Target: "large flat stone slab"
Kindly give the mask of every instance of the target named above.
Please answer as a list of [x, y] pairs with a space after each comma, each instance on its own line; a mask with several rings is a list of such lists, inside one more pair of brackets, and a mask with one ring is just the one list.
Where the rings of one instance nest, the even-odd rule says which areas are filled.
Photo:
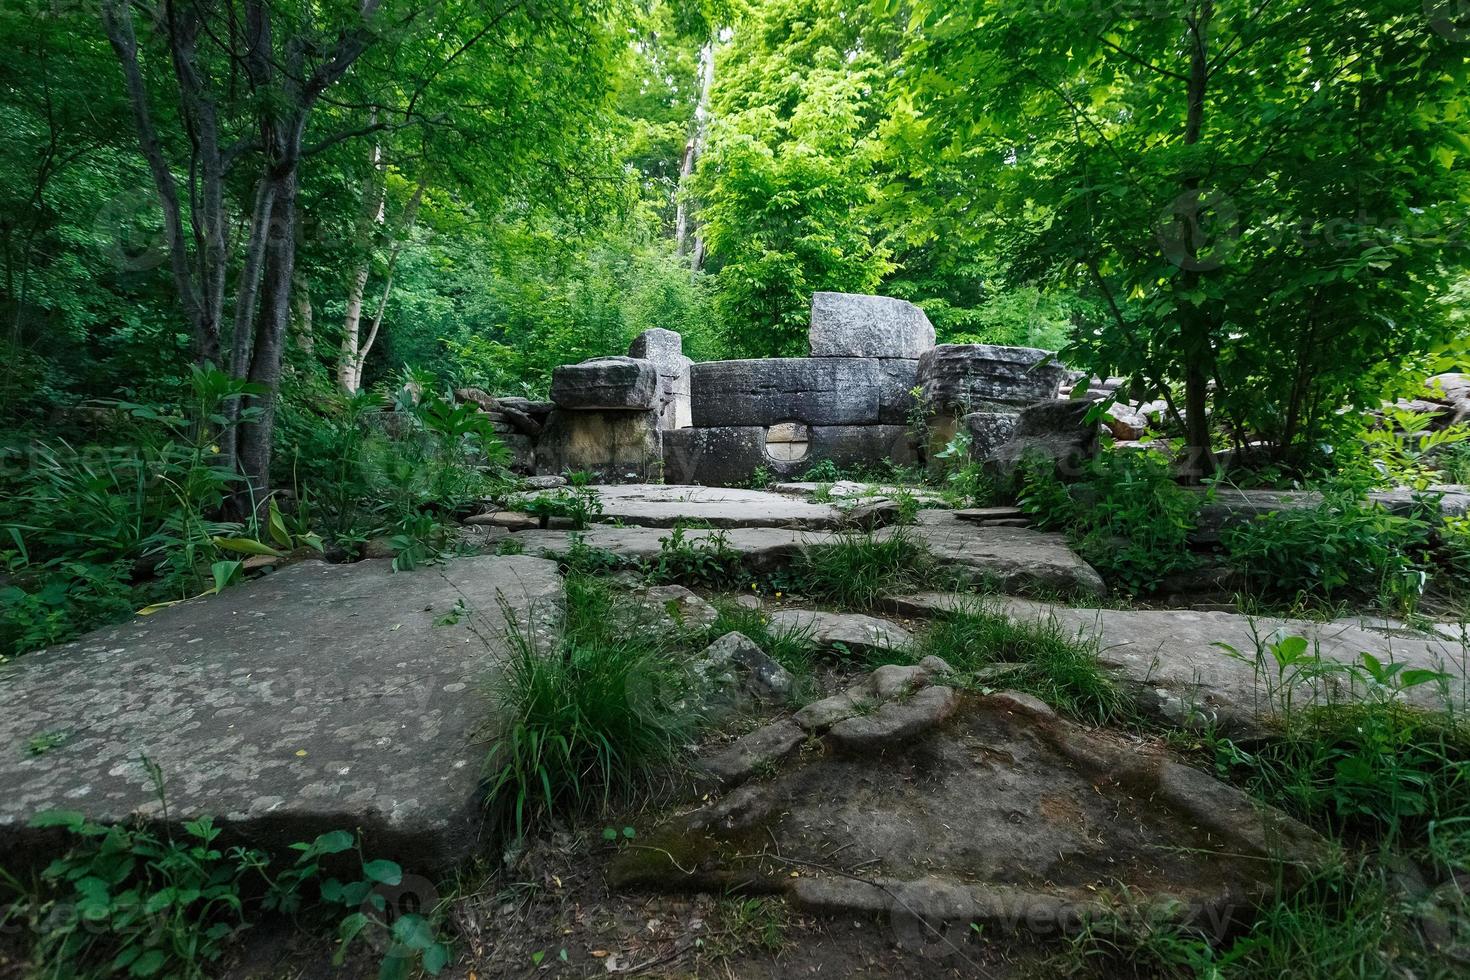
[[739, 426], [767, 426], [791, 420], [817, 426], [904, 424], [917, 369], [917, 360], [894, 358], [813, 357], [734, 360], [696, 363], [691, 368], [693, 425], [700, 427]]
[[[1247, 616], [1228, 612], [1180, 610], [1119, 610], [1069, 607], [1015, 598], [994, 598], [987, 605], [1020, 620], [1055, 621], [1062, 629], [1097, 645], [1099, 662], [1131, 691], [1141, 706], [1172, 724], [1214, 723], [1236, 730], [1256, 731], [1280, 714], [1280, 702], [1258, 678], [1254, 666], [1231, 657], [1216, 644], [1227, 643], [1248, 657], [1256, 656], [1256, 636], [1268, 643], [1285, 636], [1303, 636], [1322, 661], [1355, 666], [1365, 651], [1381, 660], [1449, 673], [1447, 686], [1425, 685], [1406, 692], [1408, 702], [1437, 711], [1449, 705], [1462, 711], [1467, 703], [1470, 653], [1458, 637], [1375, 627], [1358, 619], [1320, 622]], [[899, 614], [922, 615], [975, 606], [975, 596], [931, 593], [898, 598], [888, 605]], [[1349, 689], [1339, 677], [1329, 692], [1338, 697], [1362, 696], [1366, 691]], [[1310, 687], [1295, 691], [1296, 704], [1310, 703], [1313, 693]], [[1268, 671], [1274, 676], [1274, 663], [1267, 652]]]
[[[162, 815], [142, 757], [158, 764], [166, 778], [170, 819], [215, 815], [237, 836], [255, 845], [280, 848], [331, 829], [362, 829], [373, 854], [400, 857], [416, 869], [440, 868], [473, 852], [479, 829], [478, 783], [490, 706], [483, 693], [507, 651], [507, 611], [526, 628], [545, 628], [559, 615], [563, 587], [554, 564], [529, 556], [467, 558], [394, 575], [387, 560], [341, 565], [305, 562], [211, 598], [197, 599], [17, 660], [0, 675], [0, 858], [31, 855], [49, 840], [25, 829], [36, 812], [73, 809], [105, 823]], [[29, 741], [46, 734], [62, 741], [40, 755], [27, 752]]]
[[917, 526], [899, 529], [888, 528], [879, 533], [910, 533], [925, 544], [941, 564], [968, 570], [974, 577], [1003, 591], [1047, 591], [1073, 595], [1105, 595], [1106, 587], [1098, 573], [1071, 549], [1063, 535], [1020, 527], [983, 526], [962, 519], [950, 510], [924, 510], [919, 512]]
[[594, 487], [603, 508], [599, 520], [653, 528], [672, 528], [682, 521], [700, 523], [719, 528], [754, 527], [776, 527], [817, 530], [836, 528], [841, 523], [842, 511], [833, 505], [795, 498], [790, 495], [755, 490], [693, 485], [627, 484]]
[[782, 480], [803, 475], [820, 461], [829, 461], [841, 469], [875, 467], [887, 461], [906, 466], [918, 460], [908, 430], [901, 425], [815, 425], [802, 430], [807, 438], [807, 451], [800, 459], [782, 458], [771, 453], [770, 428], [750, 425], [685, 428], [663, 433], [664, 480], [671, 483], [717, 486], [737, 486], [750, 483], [760, 468]]
[[809, 350], [812, 357], [865, 357], [917, 359], [935, 345], [936, 331], [921, 308], [904, 300], [878, 296], [817, 291], [813, 296], [809, 334]]
[[[583, 531], [538, 530], [516, 533], [512, 539], [523, 545], [525, 554], [563, 557], [579, 541], [586, 547], [609, 551], [626, 559], [645, 562], [658, 558], [664, 541], [670, 537], [669, 529], [646, 527], [619, 527], [607, 525], [594, 525]], [[689, 529], [685, 535], [685, 542], [694, 547], [714, 535], [723, 535], [725, 547], [737, 552], [746, 571], [758, 574], [776, 570], [790, 564], [807, 544], [824, 542], [832, 536], [830, 532], [813, 532], [782, 528], [736, 528], [723, 529]]]

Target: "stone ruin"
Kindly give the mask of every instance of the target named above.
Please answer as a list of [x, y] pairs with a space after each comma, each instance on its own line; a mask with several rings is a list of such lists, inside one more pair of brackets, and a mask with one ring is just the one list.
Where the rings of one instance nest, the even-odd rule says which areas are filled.
[[909, 302], [888, 297], [820, 292], [813, 295], [808, 357], [694, 362], [684, 355], [679, 333], [657, 328], [638, 335], [625, 356], [600, 357], [554, 369], [549, 403], [495, 398], [498, 423], [521, 471], [545, 476], [584, 470], [603, 483], [652, 482], [730, 486], [749, 484], [760, 471], [775, 479], [796, 479], [822, 460], [846, 468], [923, 464], [968, 426], [976, 459], [987, 459], [1011, 438], [1023, 408], [1055, 400], [1069, 373], [1044, 350], [973, 344], [935, 344], [935, 330], [923, 311]]

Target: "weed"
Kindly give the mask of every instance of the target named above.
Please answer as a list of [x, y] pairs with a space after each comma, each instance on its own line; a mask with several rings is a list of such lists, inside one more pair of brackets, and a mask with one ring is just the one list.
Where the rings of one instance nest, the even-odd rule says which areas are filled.
[[493, 693], [501, 720], [486, 758], [484, 792], [489, 817], [496, 826], [519, 837], [537, 823], [601, 810], [608, 804], [652, 783], [657, 768], [677, 757], [694, 720], [685, 699], [690, 678], [668, 637], [637, 617], [626, 602], [617, 602], [605, 584], [583, 575], [568, 576], [565, 620], [559, 638], [550, 644], [528, 631], [514, 630], [511, 636], [513, 652]]
[[923, 584], [934, 563], [923, 543], [902, 527], [882, 533], [844, 533], [835, 536], [829, 541], [804, 547], [792, 570], [793, 580], [803, 592], [817, 599], [848, 609], [871, 610], [884, 597], [913, 589]]
[[801, 482], [825, 483], [829, 484], [838, 482], [844, 478], [842, 472], [831, 459], [822, 459], [807, 468], [801, 477]]
[[556, 558], [564, 574], [599, 575], [607, 574], [638, 565], [636, 561], [612, 551], [587, 544], [582, 534], [573, 532], [569, 537], [567, 550], [558, 557], [550, 552], [544, 552], [545, 557]]
[[731, 587], [744, 580], [741, 555], [729, 546], [727, 533], [721, 530], [706, 531], [701, 537], [689, 538], [687, 528], [681, 524], [673, 529], [669, 536], [660, 540], [660, 552], [649, 570], [649, 580], [659, 583], [680, 583], [698, 585], [719, 589]]
[[[915, 662], [930, 654], [944, 659], [960, 675], [968, 676], [971, 684], [1000, 687], [1032, 694], [1058, 710], [1091, 723], [1118, 721], [1125, 717], [1124, 702], [1115, 686], [1098, 667], [1096, 644], [1067, 633], [1054, 619], [1034, 622], [1015, 620], [989, 607], [980, 598], [939, 616], [904, 656]], [[992, 677], [998, 678], [994, 684], [986, 683]]]
[[563, 487], [550, 491], [545, 491], [513, 500], [511, 506], [515, 509], [539, 518], [542, 528], [547, 527], [552, 518], [567, 520], [573, 530], [584, 530], [603, 513], [603, 505], [597, 491], [591, 487], [584, 484]]
[[509, 537], [501, 540], [496, 547], [496, 554], [502, 556], [507, 556], [520, 555], [524, 554], [525, 547], [523, 542], [513, 537]]

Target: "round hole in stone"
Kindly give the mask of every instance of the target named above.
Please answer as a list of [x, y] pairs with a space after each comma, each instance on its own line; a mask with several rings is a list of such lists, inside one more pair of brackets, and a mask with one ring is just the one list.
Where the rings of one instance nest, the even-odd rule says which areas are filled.
[[775, 424], [767, 428], [765, 451], [770, 459], [780, 462], [791, 462], [803, 460], [808, 454], [810, 436], [810, 429], [805, 423], [789, 421]]

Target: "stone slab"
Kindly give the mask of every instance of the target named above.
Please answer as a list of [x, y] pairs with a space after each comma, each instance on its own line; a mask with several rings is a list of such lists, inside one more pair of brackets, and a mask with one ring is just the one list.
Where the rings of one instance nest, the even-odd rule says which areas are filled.
[[597, 481], [611, 483], [626, 481], [641, 483], [659, 479], [663, 470], [661, 416], [658, 410], [601, 411], [558, 409], [551, 413], [535, 451], [536, 469], [540, 475], [557, 475], [579, 472], [591, 473]]
[[818, 291], [813, 295], [809, 333], [809, 349], [812, 357], [871, 357], [916, 359], [935, 345], [936, 331], [921, 308], [903, 300], [879, 296]]
[[[1198, 543], [1217, 543], [1224, 528], [1240, 525], [1270, 513], [1313, 509], [1323, 501], [1322, 494], [1314, 491], [1289, 491], [1217, 487], [1196, 491], [1206, 498], [1200, 510], [1198, 526], [1190, 538]], [[1470, 513], [1470, 485], [1431, 485], [1424, 494], [1439, 498], [1440, 512], [1447, 517], [1463, 517]], [[1381, 505], [1391, 513], [1405, 516], [1414, 512], [1417, 507], [1415, 492], [1406, 489], [1370, 492], [1367, 499]]]
[[687, 428], [663, 433], [664, 474], [666, 482], [715, 486], [736, 486], [750, 483], [760, 468], [781, 479], [804, 475], [815, 464], [826, 459], [843, 468], [878, 466], [888, 460], [903, 466], [917, 461], [916, 451], [905, 427], [893, 425], [843, 425], [839, 426], [813, 426], [808, 429], [807, 453], [801, 459], [777, 458], [767, 451], [768, 429], [758, 426], [727, 426]]
[[815, 426], [878, 424], [886, 380], [876, 359], [834, 358], [780, 358], [698, 362], [691, 367], [692, 423], [697, 427], [766, 426], [793, 420]]
[[[492, 716], [484, 691], [508, 651], [506, 610], [526, 627], [545, 628], [559, 615], [563, 592], [555, 565], [533, 557], [471, 557], [395, 575], [386, 560], [343, 565], [304, 562], [211, 598], [196, 599], [15, 661], [0, 675], [0, 859], [42, 851], [54, 840], [25, 828], [36, 812], [73, 809], [108, 824], [162, 815], [142, 759], [156, 763], [164, 773], [170, 819], [216, 815], [235, 840], [277, 849], [332, 829], [362, 829], [372, 854], [401, 858], [417, 870], [443, 868], [477, 849], [483, 732]], [[64, 739], [39, 756], [26, 751], [30, 739], [47, 733]]]
[[561, 365], [553, 369], [550, 393], [552, 401], [560, 408], [578, 410], [642, 410], [658, 408], [659, 371], [652, 361], [627, 357], [601, 357], [575, 364]]
[[837, 613], [788, 608], [773, 612], [769, 617], [769, 624], [774, 632], [786, 632], [802, 636], [809, 645], [818, 648], [830, 649], [840, 645], [855, 654], [887, 650], [901, 650], [913, 641], [912, 635], [897, 625], [877, 617], [859, 614]]
[[1051, 358], [1052, 353], [1038, 349], [977, 344], [942, 344], [923, 354], [918, 365], [917, 383], [921, 388], [921, 398], [930, 414], [958, 416], [992, 406], [1023, 407], [1039, 401], [1054, 399], [1067, 369]]
[[599, 520], [649, 528], [671, 528], [681, 522], [696, 522], [722, 528], [747, 527], [778, 527], [813, 530], [837, 529], [842, 520], [842, 512], [833, 505], [813, 502], [778, 493], [745, 489], [688, 485], [626, 484], [594, 487], [603, 509]]
[[[1227, 643], [1249, 657], [1255, 656], [1257, 635], [1268, 642], [1280, 636], [1304, 636], [1324, 661], [1356, 665], [1365, 651], [1385, 661], [1446, 672], [1451, 677], [1446, 687], [1426, 686], [1408, 691], [1408, 702], [1436, 711], [1449, 705], [1462, 712], [1470, 700], [1470, 653], [1463, 638], [1373, 626], [1371, 622], [1349, 619], [1324, 623], [1260, 617], [1217, 611], [1171, 610], [1119, 610], [1069, 607], [1013, 598], [997, 598], [992, 607], [1020, 620], [1057, 622], [1065, 631], [1097, 644], [1102, 665], [1128, 687], [1143, 708], [1173, 724], [1213, 723], [1238, 731], [1258, 731], [1279, 714], [1280, 705], [1257, 678], [1254, 666], [1231, 657], [1216, 644]], [[922, 615], [975, 606], [976, 596], [929, 593], [893, 599], [888, 608], [903, 615]], [[1350, 697], [1363, 695], [1336, 683], [1332, 696]], [[1313, 694], [1308, 690], [1296, 691], [1297, 704], [1309, 703]]]
[[921, 510], [917, 517], [917, 525], [901, 529], [885, 528], [879, 534], [911, 533], [924, 543], [942, 564], [967, 570], [978, 580], [984, 580], [1003, 591], [1047, 590], [1072, 595], [1106, 595], [1106, 587], [1098, 573], [1071, 549], [1063, 535], [1020, 527], [985, 526], [961, 519], [950, 510]]

